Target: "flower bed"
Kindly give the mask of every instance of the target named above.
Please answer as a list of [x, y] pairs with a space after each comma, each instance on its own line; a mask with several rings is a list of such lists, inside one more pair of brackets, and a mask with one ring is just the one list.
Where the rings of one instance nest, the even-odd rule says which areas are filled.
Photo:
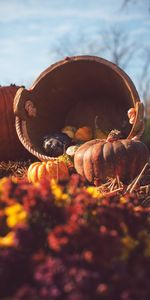
[[135, 192], [105, 196], [94, 187], [88, 186], [86, 182], [74, 173], [68, 182], [44, 181], [37, 185], [30, 184], [25, 180], [19, 180], [15, 178], [4, 178], [0, 180], [0, 299], [23, 300], [51, 300], [55, 299], [62, 300], [89, 300], [93, 299], [112, 300], [150, 300], [150, 286], [149, 282], [150, 272], [150, 209], [147, 205], [143, 205], [143, 201]]

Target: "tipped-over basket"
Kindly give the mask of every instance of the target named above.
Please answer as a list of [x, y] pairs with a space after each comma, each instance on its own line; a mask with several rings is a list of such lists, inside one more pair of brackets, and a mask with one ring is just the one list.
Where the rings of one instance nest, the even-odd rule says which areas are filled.
[[[69, 57], [52, 65], [48, 68], [38, 77], [29, 90], [22, 88], [19, 89], [14, 100], [14, 110], [16, 117], [16, 128], [19, 139], [26, 149], [41, 161], [46, 161], [53, 158], [46, 155], [42, 146], [43, 137], [48, 134], [60, 131], [66, 125], [74, 126], [78, 128], [84, 126], [91, 126], [93, 129], [95, 116], [98, 118], [98, 126], [102, 131], [107, 132], [113, 129], [121, 130], [123, 137], [131, 139], [142, 130], [143, 122], [143, 105], [140, 101], [139, 96], [133, 83], [127, 74], [116, 65], [104, 59], [93, 56], [76, 56], [74, 57]], [[136, 108], [136, 116], [134, 124], [130, 125], [127, 113], [131, 107]]]

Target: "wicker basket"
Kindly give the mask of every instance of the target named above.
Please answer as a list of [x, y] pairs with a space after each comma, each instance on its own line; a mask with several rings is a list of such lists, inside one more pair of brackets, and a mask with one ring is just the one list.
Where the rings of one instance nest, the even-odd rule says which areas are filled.
[[[98, 115], [98, 124], [102, 131], [108, 131], [115, 128], [121, 130], [125, 138], [133, 138], [137, 133], [142, 132], [143, 120], [143, 104], [140, 102], [138, 94], [132, 81], [124, 71], [114, 64], [101, 58], [93, 56], [78, 56], [67, 58], [52, 65], [41, 74], [33, 84], [29, 90], [22, 88], [19, 89], [14, 100], [14, 110], [16, 117], [16, 128], [18, 136], [20, 140], [26, 149], [40, 160], [48, 160], [54, 158], [46, 156], [43, 150], [42, 143], [43, 136], [50, 133], [60, 131], [66, 125], [76, 126], [77, 128], [83, 126], [94, 126], [94, 118]], [[137, 112], [135, 121], [133, 125], [129, 124], [127, 112], [131, 107], [135, 107]]]

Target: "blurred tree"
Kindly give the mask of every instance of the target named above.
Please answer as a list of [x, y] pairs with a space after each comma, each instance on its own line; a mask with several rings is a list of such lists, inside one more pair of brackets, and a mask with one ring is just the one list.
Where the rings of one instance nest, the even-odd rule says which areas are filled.
[[145, 104], [145, 130], [143, 138], [143, 140], [147, 145], [150, 150], [150, 49], [148, 48], [147, 48], [143, 50], [143, 55], [144, 57], [142, 70], [140, 79], [139, 84], [139, 88], [141, 92], [141, 94]]
[[56, 54], [54, 55], [58, 58], [56, 59], [61, 59], [65, 57], [63, 56], [69, 56], [80, 55], [84, 53], [84, 55], [100, 55], [100, 53], [104, 51], [104, 47], [102, 44], [99, 34], [93, 37], [91, 35], [89, 39], [89, 34], [87, 34], [81, 31], [82, 32], [78, 32], [72, 37], [73, 36], [67, 34], [62, 36], [58, 41], [55, 41], [55, 44], [52, 46], [51, 51], [52, 52]]
[[101, 35], [105, 56], [109, 57], [111, 61], [119, 66], [125, 70], [132, 60], [132, 57], [139, 51], [140, 47], [136, 41], [133, 41], [133, 38], [131, 38], [131, 35], [124, 30], [115, 25], [116, 26], [112, 27], [108, 30], [102, 32]]
[[111, 61], [122, 68], [128, 73], [129, 66], [131, 67], [133, 60], [135, 56], [141, 65], [141, 71], [137, 74], [138, 78], [138, 89], [143, 100], [147, 100], [150, 95], [150, 80], [149, 76], [150, 72], [150, 47], [145, 48], [138, 41], [134, 39], [132, 33], [130, 33], [121, 28], [116, 24], [108, 29], [101, 31], [97, 30], [93, 36], [82, 32], [77, 33], [75, 38], [69, 35], [64, 36], [52, 47], [51, 52], [55, 53], [56, 59], [61, 59], [67, 56], [82, 55], [80, 54], [88, 55], [92, 55], [101, 56]]
[[76, 37], [73, 37], [69, 35], [64, 36], [59, 40], [57, 44], [53, 45], [51, 52], [55, 53], [56, 59], [61, 59], [67, 56], [82, 55], [80, 54], [88, 55], [92, 55], [101, 56], [111, 61], [119, 66], [123, 69], [128, 73], [129, 66], [133, 68], [136, 66], [131, 66], [132, 62], [135, 61], [135, 57], [137, 58], [136, 60], [138, 63], [139, 74], [137, 74], [137, 85], [140, 92], [141, 97], [145, 103], [146, 107], [149, 107], [150, 91], [150, 47], [141, 45], [139, 39], [138, 41], [134, 39], [132, 33], [130, 33], [121, 28], [116, 25], [106, 30], [100, 31], [97, 30], [94, 35], [85, 34], [84, 32], [77, 32]]
[[126, 69], [132, 60], [132, 57], [139, 51], [140, 47], [138, 44], [129, 33], [115, 25], [109, 29], [102, 31], [98, 31], [95, 33], [95, 37], [92, 37], [83, 33], [79, 32], [76, 39], [72, 39], [68, 35], [63, 37], [59, 42], [59, 43], [54, 45], [51, 52], [54, 52], [58, 59], [63, 58], [61, 57], [67, 56], [80, 55], [84, 53], [86, 55], [96, 55], [101, 56], [108, 59], [122, 68]]
[[[146, 105], [150, 106], [150, 105], [148, 102], [150, 101], [150, 48], [146, 47], [148, 48], [144, 48], [141, 54], [141, 60], [142, 64], [140, 77], [139, 80], [139, 88], [141, 92], [142, 97], [145, 101], [145, 105]], [[150, 107], [149, 108], [149, 119], [150, 117]]]
[[142, 0], [144, 1], [138, 0], [123, 0], [122, 7], [123, 8], [127, 7], [129, 4], [137, 5], [142, 3], [142, 5], [146, 5], [146, 7], [150, 13], [150, 1], [148, 0]]

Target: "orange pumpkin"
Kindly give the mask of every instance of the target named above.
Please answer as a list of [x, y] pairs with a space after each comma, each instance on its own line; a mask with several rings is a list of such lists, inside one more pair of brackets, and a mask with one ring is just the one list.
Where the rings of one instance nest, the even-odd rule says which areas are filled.
[[17, 135], [15, 125], [15, 116], [13, 110], [13, 103], [15, 95], [19, 87], [15, 85], [12, 85], [8, 86], [0, 87], [0, 115], [1, 121], [0, 126], [1, 124], [0, 131], [0, 161], [19, 160], [23, 160], [30, 157], [31, 156], [29, 152], [27, 152], [20, 142]]
[[77, 172], [81, 175], [85, 177], [88, 181], [98, 185], [103, 182], [106, 181], [107, 177], [114, 177], [118, 175], [123, 182], [129, 182], [135, 178], [144, 167], [145, 163], [149, 161], [149, 153], [148, 149], [145, 144], [137, 140], [121, 139], [115, 139], [112, 135], [107, 140], [97, 139], [89, 141], [80, 146], [75, 153], [74, 160], [74, 166]]
[[95, 136], [93, 136], [97, 139], [106, 139], [107, 135], [106, 133], [101, 130], [102, 129], [97, 128], [96, 130], [95, 128]]
[[51, 161], [43, 162], [36, 162], [32, 163], [28, 169], [27, 174], [28, 181], [34, 183], [40, 182], [42, 179], [46, 178], [50, 180], [53, 179], [60, 180], [64, 180], [68, 179], [69, 175], [68, 168], [64, 161], [52, 160]]
[[79, 128], [75, 133], [74, 139], [77, 141], [81, 141], [85, 142], [90, 140], [91, 138], [92, 140], [92, 129], [89, 127], [86, 126]]

